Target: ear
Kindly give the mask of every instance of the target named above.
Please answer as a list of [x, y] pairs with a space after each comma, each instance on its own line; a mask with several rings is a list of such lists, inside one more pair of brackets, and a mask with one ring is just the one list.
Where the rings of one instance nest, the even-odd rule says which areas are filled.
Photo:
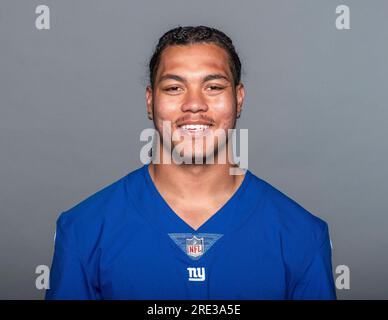
[[244, 100], [245, 94], [245, 90], [244, 85], [240, 82], [236, 87], [236, 101], [237, 105], [236, 108], [237, 118], [239, 118], [241, 114]]
[[154, 119], [153, 118], [153, 91], [150, 85], [148, 85], [146, 89], [146, 97], [147, 111], [147, 115], [150, 120]]

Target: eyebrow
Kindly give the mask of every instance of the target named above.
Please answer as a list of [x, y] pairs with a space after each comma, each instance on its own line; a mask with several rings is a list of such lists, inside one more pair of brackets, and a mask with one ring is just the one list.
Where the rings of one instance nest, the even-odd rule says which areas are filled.
[[[231, 82], [229, 78], [226, 76], [222, 74], [217, 73], [215, 74], [210, 74], [206, 76], [203, 78], [203, 82], [207, 82], [208, 81], [222, 79], [228, 82]], [[165, 80], [175, 80], [181, 82], [186, 82], [188, 81], [184, 78], [180, 76], [173, 74], [166, 74], [162, 76], [161, 76], [159, 80], [159, 82], [161, 82]]]

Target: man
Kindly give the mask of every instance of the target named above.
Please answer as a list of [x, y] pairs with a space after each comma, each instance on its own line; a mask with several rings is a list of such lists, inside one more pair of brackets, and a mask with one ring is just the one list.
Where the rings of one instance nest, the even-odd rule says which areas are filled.
[[[57, 222], [55, 250], [51, 271], [50, 289], [46, 293], [46, 299], [336, 299], [332, 270], [330, 241], [327, 223], [307, 211], [287, 196], [249, 171], [231, 174], [232, 160], [220, 161], [221, 155], [226, 155], [231, 143], [228, 134], [226, 140], [209, 139], [201, 145], [193, 142], [209, 137], [215, 132], [226, 132], [234, 127], [241, 112], [244, 98], [244, 88], [240, 80], [241, 64], [231, 40], [221, 31], [203, 26], [195, 27], [178, 27], [167, 32], [160, 39], [150, 63], [150, 84], [146, 90], [148, 118], [152, 119], [162, 146], [151, 152], [160, 159], [132, 172], [83, 201], [60, 216]], [[167, 144], [181, 149], [167, 161], [173, 152], [168, 151]], [[214, 164], [206, 163], [213, 153]], [[202, 164], [191, 160], [202, 159]], [[180, 155], [183, 162], [175, 161]], [[166, 123], [168, 130], [162, 130]]]

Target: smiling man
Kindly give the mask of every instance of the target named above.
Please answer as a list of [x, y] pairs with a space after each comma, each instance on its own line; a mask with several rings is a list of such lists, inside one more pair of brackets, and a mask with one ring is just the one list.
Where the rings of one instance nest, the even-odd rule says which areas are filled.
[[[248, 170], [240, 170], [238, 174], [230, 174], [231, 167], [236, 167], [230, 155], [231, 140], [228, 131], [234, 128], [242, 110], [245, 91], [240, 79], [241, 64], [232, 42], [222, 31], [200, 25], [199, 27], [180, 27], [170, 30], [161, 37], [150, 62], [150, 83], [146, 90], [147, 113], [158, 133], [159, 147], [152, 151], [159, 159], [132, 172], [86, 199], [76, 206], [61, 214], [57, 222], [55, 248], [50, 279], [50, 288], [46, 293], [46, 299], [336, 299], [332, 270], [330, 241], [327, 223], [313, 215], [283, 193]], [[170, 153], [170, 145], [179, 151]]]

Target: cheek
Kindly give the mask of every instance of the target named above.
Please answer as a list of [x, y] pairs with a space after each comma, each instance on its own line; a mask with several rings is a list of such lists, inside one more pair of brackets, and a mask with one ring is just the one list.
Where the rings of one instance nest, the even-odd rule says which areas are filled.
[[228, 128], [232, 127], [235, 121], [236, 115], [236, 108], [234, 103], [232, 99], [224, 99], [212, 105], [212, 114], [214, 117], [214, 121], [218, 122], [219, 126], [224, 128]]
[[171, 121], [171, 122], [175, 121], [177, 117], [179, 114], [179, 106], [176, 101], [171, 100], [173, 99], [158, 99], [158, 102], [154, 104], [154, 112], [155, 120], [157, 124], [157, 126], [161, 128], [163, 123], [163, 121]]

